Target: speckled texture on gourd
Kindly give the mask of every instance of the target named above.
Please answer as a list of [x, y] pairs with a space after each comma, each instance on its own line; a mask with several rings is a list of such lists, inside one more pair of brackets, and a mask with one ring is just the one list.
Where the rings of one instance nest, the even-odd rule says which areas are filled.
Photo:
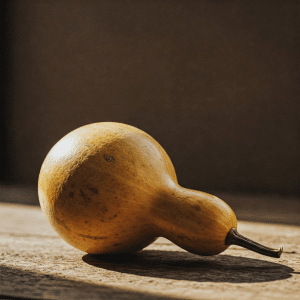
[[220, 253], [226, 249], [225, 238], [230, 229], [238, 227], [235, 214], [226, 203], [214, 196], [201, 192], [186, 189], [178, 185], [174, 168], [170, 159], [164, 150], [154, 139], [144, 132], [134, 127], [118, 123], [106, 122], [91, 124], [78, 128], [61, 139], [49, 152], [41, 168], [38, 188], [41, 207], [50, 223], [63, 239], [80, 250], [94, 254], [128, 252], [140, 250], [152, 242], [159, 236], [164, 236], [183, 248], [196, 254], [209, 255]]

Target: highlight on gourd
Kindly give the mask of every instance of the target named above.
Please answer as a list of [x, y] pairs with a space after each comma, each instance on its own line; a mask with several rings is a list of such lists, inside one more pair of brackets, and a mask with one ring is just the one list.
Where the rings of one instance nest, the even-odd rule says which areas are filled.
[[185, 250], [200, 255], [214, 255], [222, 252], [232, 245], [238, 245], [267, 256], [280, 257], [283, 248], [274, 249], [263, 246], [237, 233], [237, 219], [231, 208], [222, 200], [212, 195], [203, 192], [187, 189], [178, 184], [173, 164], [164, 149], [150, 136], [141, 130], [129, 125], [112, 122], [100, 122], [81, 127], [69, 133], [54, 145], [46, 157], [40, 171], [38, 186], [40, 205], [49, 222], [61, 237], [72, 246], [91, 254], [127, 253], [141, 250], [159, 237], [165, 237]]

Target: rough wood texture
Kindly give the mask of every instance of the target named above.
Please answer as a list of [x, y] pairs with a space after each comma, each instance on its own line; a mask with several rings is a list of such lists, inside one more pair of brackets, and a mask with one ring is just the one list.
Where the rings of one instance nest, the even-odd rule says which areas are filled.
[[198, 256], [185, 252], [165, 239], [161, 238], [141, 252], [132, 255], [113, 257], [93, 257], [73, 248], [60, 239], [47, 223], [39, 207], [1, 203], [0, 211], [0, 299], [10, 299], [6, 296], [12, 296], [16, 299], [160, 299], [271, 299], [299, 299], [300, 281], [300, 228], [296, 226], [245, 222], [239, 222], [239, 231], [246, 236], [271, 247], [284, 246], [284, 253], [280, 259], [265, 257], [233, 245], [221, 255], [206, 257]]

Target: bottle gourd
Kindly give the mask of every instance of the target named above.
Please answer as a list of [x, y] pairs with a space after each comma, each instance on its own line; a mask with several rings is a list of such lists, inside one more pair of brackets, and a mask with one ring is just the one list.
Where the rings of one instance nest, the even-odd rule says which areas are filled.
[[61, 139], [50, 151], [44, 161], [39, 175], [38, 190], [41, 207], [51, 225], [66, 242], [83, 251], [92, 254], [109, 254], [139, 251], [151, 243], [158, 237], [165, 237], [185, 250], [200, 255], [213, 255], [223, 252], [230, 245], [235, 244], [269, 256], [280, 257], [282, 249], [272, 249], [256, 243], [244, 237], [237, 232], [237, 219], [231, 208], [219, 198], [209, 194], [184, 188], [178, 184], [174, 168], [169, 157], [164, 150], [151, 136], [132, 126], [111, 122], [105, 122], [86, 125], [71, 132]]

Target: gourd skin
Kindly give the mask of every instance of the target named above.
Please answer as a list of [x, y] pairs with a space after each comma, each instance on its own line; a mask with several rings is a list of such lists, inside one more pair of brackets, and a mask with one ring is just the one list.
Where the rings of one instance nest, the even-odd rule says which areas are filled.
[[178, 185], [174, 168], [166, 152], [154, 139], [144, 132], [134, 127], [119, 123], [105, 122], [91, 124], [78, 128], [61, 139], [49, 152], [42, 166], [39, 177], [38, 190], [41, 207], [51, 225], [66, 242], [85, 252], [94, 254], [131, 252], [141, 250], [160, 236], [166, 237], [179, 246], [191, 252], [202, 255], [212, 255], [220, 253], [228, 247], [225, 243], [226, 236], [232, 228], [237, 228], [237, 221], [234, 213], [226, 203], [214, 196], [204, 193], [186, 189]]

